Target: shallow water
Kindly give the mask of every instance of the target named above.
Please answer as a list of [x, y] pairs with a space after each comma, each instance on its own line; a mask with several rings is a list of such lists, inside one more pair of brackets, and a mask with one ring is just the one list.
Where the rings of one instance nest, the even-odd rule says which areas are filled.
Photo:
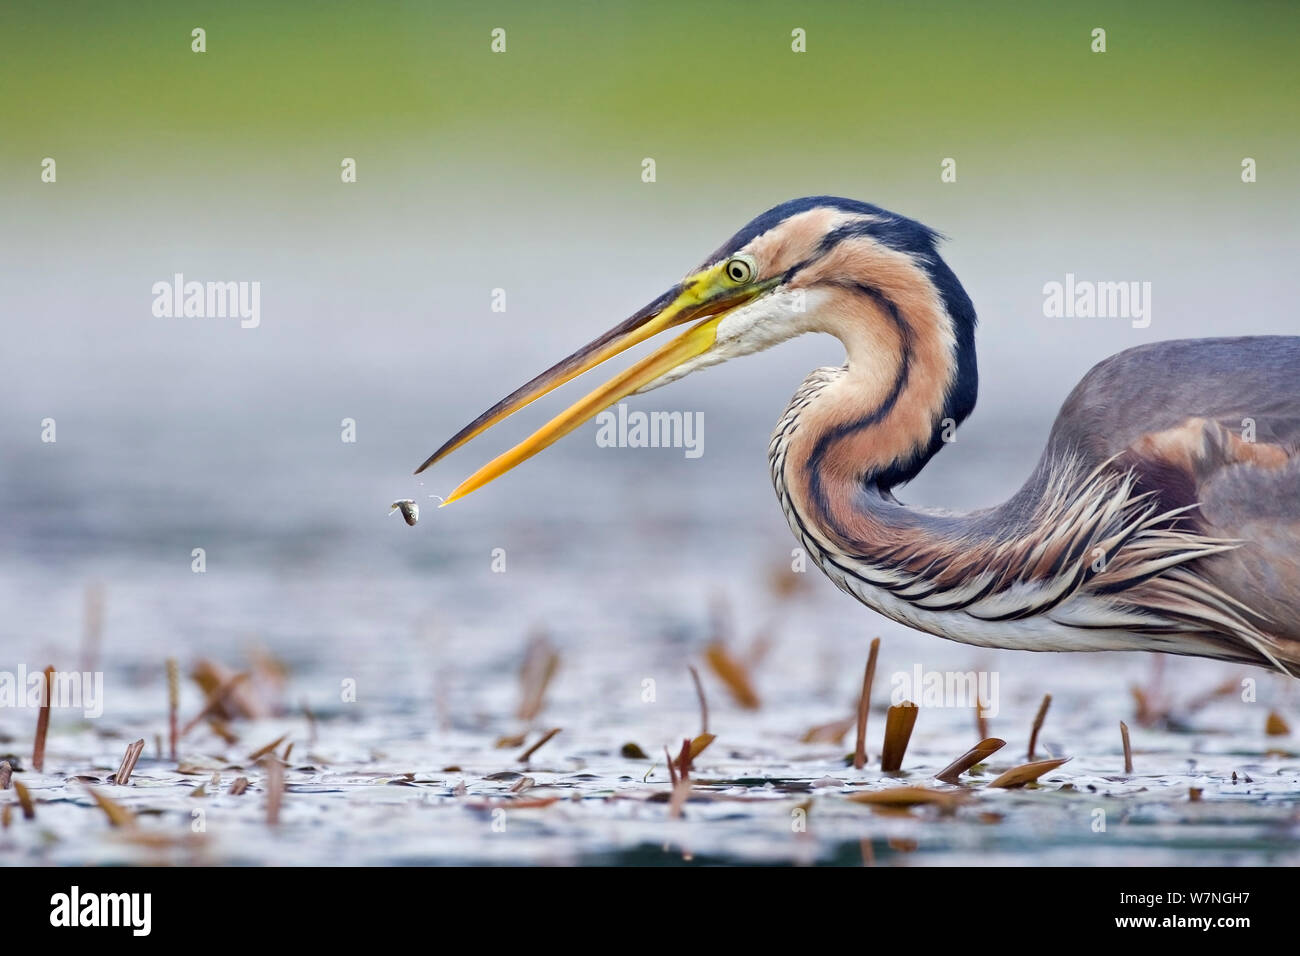
[[[797, 594], [781, 598], [769, 585], [775, 569], [789, 568], [793, 543], [768, 484], [765, 455], [770, 426], [808, 368], [841, 359], [826, 342], [800, 342], [635, 400], [636, 407], [704, 413], [705, 453], [692, 461], [678, 449], [600, 449], [591, 424], [502, 480], [445, 510], [432, 499], [558, 406], [527, 410], [417, 482], [409, 473], [439, 441], [516, 383], [612, 321], [588, 313], [628, 299], [619, 283], [580, 288], [588, 315], [510, 313], [510, 334], [483, 336], [451, 316], [482, 313], [477, 288], [457, 290], [430, 321], [411, 278], [435, 250], [415, 246], [370, 285], [349, 272], [323, 297], [319, 265], [277, 263], [276, 312], [257, 331], [149, 322], [144, 294], [161, 254], [131, 247], [95, 281], [55, 289], [51, 304], [15, 291], [13, 307], [57, 311], [75, 331], [55, 346], [37, 336], [14, 341], [0, 382], [6, 467], [0, 474], [0, 670], [82, 667], [86, 588], [103, 587], [105, 621], [92, 668], [104, 671], [104, 716], [54, 711], [44, 776], [29, 769], [36, 712], [0, 706], [0, 752], [14, 755], [37, 803], [34, 822], [15, 817], [0, 836], [3, 863], [151, 862], [296, 863], [740, 862], [1258, 865], [1300, 862], [1300, 743], [1263, 732], [1270, 709], [1300, 725], [1300, 699], [1279, 677], [1205, 661], [1168, 659], [1158, 677], [1176, 719], [1173, 730], [1138, 722], [1131, 688], [1156, 680], [1149, 655], [1041, 655], [979, 650], [903, 630], [856, 604], [810, 567]], [[989, 385], [976, 415], [903, 497], [921, 504], [971, 508], [1000, 500], [1029, 472], [1067, 386], [1094, 360], [1131, 341], [1078, 328], [1041, 331], [1036, 288], [984, 262], [982, 308], [1008, 316], [981, 334]], [[847, 796], [901, 784], [937, 786], [929, 777], [977, 741], [972, 702], [922, 707], [901, 778], [881, 774], [877, 757], [894, 677], [923, 671], [996, 673], [999, 692], [987, 732], [1009, 741], [979, 775], [964, 777], [971, 798], [947, 816], [930, 807], [886, 815]], [[231, 745], [200, 724], [179, 748], [194, 774], [155, 758], [155, 735], [166, 733], [166, 657], [188, 671], [202, 658], [238, 671], [269, 655], [283, 664], [284, 686], [261, 685], [271, 716], [230, 722]], [[883, 638], [867, 744], [874, 761], [860, 773], [845, 765], [852, 742], [801, 743], [807, 729], [852, 714], [871, 637]], [[741, 710], [702, 661], [718, 602], [727, 605], [733, 653], [770, 646], [752, 672], [762, 708]], [[690, 665], [703, 673], [715, 741], [695, 762], [696, 789], [679, 820], [670, 816], [664, 752], [702, 730]], [[516, 717], [525, 647], [540, 629], [561, 655], [543, 710], [531, 724]], [[986, 790], [995, 774], [1024, 760], [1033, 717], [1045, 693], [1054, 698], [1036, 750], [1073, 759], [1024, 791]], [[94, 784], [138, 814], [134, 834], [112, 829], [75, 775], [106, 780], [133, 739], [147, 744], [129, 787]], [[248, 755], [285, 733], [293, 744], [280, 824], [267, 826], [264, 772]], [[573, 267], [565, 254], [518, 259], [542, 290]], [[525, 766], [498, 738], [562, 728]], [[1252, 702], [1241, 688], [1194, 710], [1187, 703], [1242, 677], [1257, 681]], [[389, 502], [410, 496], [423, 506], [415, 528], [388, 514]], [[1123, 775], [1119, 720], [1132, 727], [1135, 773]], [[188, 679], [182, 687], [181, 721], [194, 717], [204, 701]], [[58, 417], [58, 444], [36, 441], [44, 416]], [[1160, 335], [1219, 332], [1208, 319]], [[356, 420], [358, 442], [340, 441], [343, 418]], [[252, 782], [241, 797], [226, 792], [240, 774]], [[205, 572], [192, 571], [194, 548], [205, 551]], [[1231, 315], [1208, 303], [1187, 315]], [[618, 756], [633, 741], [650, 759]]]
[[[507, 539], [538, 542], [544, 561], [512, 545], [505, 574], [488, 571], [489, 560], [424, 555], [407, 570], [322, 567], [248, 573], [122, 567], [105, 583], [105, 713], [95, 720], [55, 710], [44, 775], [29, 770], [34, 710], [0, 710], [0, 751], [16, 754], [38, 807], [34, 822], [16, 817], [0, 839], [8, 863], [624, 863], [741, 862], [923, 864], [1294, 864], [1300, 861], [1300, 763], [1292, 737], [1263, 733], [1270, 708], [1293, 717], [1295, 697], [1266, 672], [1171, 659], [1157, 673], [1147, 655], [1039, 655], [979, 651], [898, 629], [854, 604], [812, 570], [798, 594], [780, 598], [767, 584], [786, 542], [754, 533], [728, 575], [668, 545], [680, 536], [642, 515], [619, 546], [570, 554], [550, 525], [514, 527]], [[901, 775], [882, 774], [877, 759], [889, 696], [918, 666], [997, 675], [988, 732], [1009, 742], [961, 786], [972, 797], [948, 815], [933, 807], [888, 813], [847, 800], [851, 794], [901, 785], [945, 787], [930, 777], [976, 741], [975, 715], [965, 700], [922, 707]], [[231, 745], [200, 724], [179, 747], [186, 774], [155, 756], [155, 734], [166, 734], [164, 658], [172, 653], [187, 666], [202, 656], [254, 671], [258, 694], [278, 715], [230, 722]], [[71, 575], [51, 589], [49, 571], [37, 567], [5, 576], [7, 604], [65, 620], [61, 639], [32, 629], [27, 666], [75, 660], [83, 586]], [[803, 743], [808, 728], [851, 715], [870, 636], [882, 635], [864, 771], [846, 766], [852, 731], [839, 743]], [[664, 750], [701, 731], [689, 665], [702, 670], [715, 740], [695, 761], [693, 792], [680, 820], [670, 816]], [[701, 658], [719, 625], [737, 656], [769, 646], [752, 673], [762, 708], [742, 710]], [[521, 662], [533, 629], [543, 627], [561, 662], [536, 720], [518, 720]], [[1025, 758], [1030, 725], [1044, 692], [1053, 696], [1036, 753], [1073, 758], [1026, 790], [990, 790], [985, 784]], [[280, 822], [266, 823], [265, 773], [248, 755], [283, 734], [293, 743]], [[1130, 687], [1158, 679], [1173, 707], [1175, 729], [1139, 725]], [[137, 813], [136, 831], [113, 830], [75, 774]], [[411, 530], [380, 507], [373, 524], [396, 542], [438, 534], [436, 510]], [[1258, 681], [1258, 702], [1244, 703], [1236, 691], [1190, 711], [1186, 705], [1231, 678]], [[130, 739], [147, 744], [128, 788], [107, 783]], [[497, 748], [498, 738], [524, 734], [530, 744], [551, 726], [562, 731], [524, 764], [521, 745]], [[1132, 727], [1135, 771], [1124, 775], [1118, 722]], [[181, 723], [201, 707], [199, 690], [185, 682]], [[620, 757], [626, 743], [637, 743], [650, 759]], [[252, 781], [242, 796], [226, 792], [239, 775]], [[731, 625], [709, 623], [723, 599]], [[356, 702], [342, 701], [344, 681], [355, 681]], [[510, 792], [522, 774], [533, 782], [523, 793]], [[269, 653], [288, 674], [279, 687]]]

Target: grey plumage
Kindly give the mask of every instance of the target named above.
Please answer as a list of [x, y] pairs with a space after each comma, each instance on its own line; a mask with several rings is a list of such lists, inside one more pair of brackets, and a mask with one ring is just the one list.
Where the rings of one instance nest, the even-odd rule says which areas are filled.
[[[777, 428], [769, 451], [775, 485], [793, 530], [839, 587], [901, 622], [960, 640], [1013, 647], [1010, 622], [1041, 619], [1025, 649], [1052, 650], [1140, 648], [1255, 663], [1295, 672], [1300, 660], [1300, 401], [1292, 393], [1300, 371], [1300, 337], [1176, 340], [1132, 349], [1101, 362], [1074, 388], [1058, 415], [1038, 465], [1019, 491], [1001, 506], [961, 515], [906, 507], [889, 495], [866, 490], [856, 505], [889, 532], [872, 541], [836, 542], [811, 532], [809, 517], [799, 514], [786, 487], [785, 446], [804, 409], [848, 369], [820, 369], [808, 377]], [[958, 616], [1005, 623], [1009, 632], [1001, 638], [980, 641]], [[1165, 444], [1150, 441], [1152, 435], [1175, 436]]]

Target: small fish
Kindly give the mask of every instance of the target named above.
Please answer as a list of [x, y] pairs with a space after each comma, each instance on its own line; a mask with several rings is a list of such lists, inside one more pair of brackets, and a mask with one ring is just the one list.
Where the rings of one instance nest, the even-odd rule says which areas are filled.
[[414, 500], [408, 499], [402, 499], [392, 503], [389, 514], [400, 511], [406, 523], [410, 526], [416, 525], [419, 515], [419, 506]]

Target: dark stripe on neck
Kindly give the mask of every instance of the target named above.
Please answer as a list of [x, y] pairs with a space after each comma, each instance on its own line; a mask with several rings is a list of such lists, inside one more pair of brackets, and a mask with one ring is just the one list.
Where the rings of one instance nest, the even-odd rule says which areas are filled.
[[[939, 420], [951, 419], [954, 427], [962, 423], [974, 409], [978, 390], [978, 376], [974, 337], [976, 317], [973, 305], [959, 281], [937, 252], [935, 244], [941, 236], [922, 223], [878, 209], [869, 219], [851, 221], [833, 229], [824, 236], [809, 263], [827, 255], [847, 239], [866, 238], [909, 256], [914, 266], [924, 274], [939, 296], [956, 342], [955, 367]], [[879, 475], [878, 484], [886, 494], [890, 488], [911, 480], [944, 445], [942, 428], [936, 427], [927, 447], [907, 461], [899, 461]]]
[[[897, 330], [900, 340], [900, 363], [890, 390], [878, 406], [858, 419], [832, 428], [820, 437], [804, 466], [808, 475], [808, 485], [811, 502], [820, 512], [827, 526], [833, 529], [842, 539], [851, 540], [850, 536], [837, 522], [831, 511], [821, 480], [824, 459], [833, 444], [858, 431], [880, 423], [893, 409], [908, 383], [910, 372], [910, 358], [912, 346], [912, 334], [910, 328], [902, 318], [895, 303], [874, 287], [859, 283], [833, 283], [869, 298], [879, 306]], [[873, 475], [862, 476], [871, 482]]]

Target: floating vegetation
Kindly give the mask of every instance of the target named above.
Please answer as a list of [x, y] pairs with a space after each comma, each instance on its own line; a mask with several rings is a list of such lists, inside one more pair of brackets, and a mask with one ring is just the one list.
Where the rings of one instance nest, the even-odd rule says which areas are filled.
[[681, 776], [689, 776], [689, 772], [694, 760], [717, 738], [711, 734], [702, 734], [692, 739], [684, 740], [683, 748], [676, 761], [670, 761], [670, 767], [675, 767]]
[[998, 738], [986, 738], [935, 775], [936, 779], [953, 785], [957, 784], [960, 776], [1005, 746], [1006, 741]]
[[1200, 695], [1190, 699], [1186, 705], [1186, 709], [1191, 712], [1199, 710], [1213, 702], [1228, 697], [1234, 696], [1241, 690], [1241, 682], [1239, 678], [1234, 677], [1226, 680]]
[[854, 727], [857, 722], [857, 716], [852, 716], [843, 719], [813, 726], [800, 737], [802, 743], [818, 743], [841, 744], [850, 729]]
[[530, 722], [540, 715], [545, 702], [546, 693], [560, 665], [560, 656], [545, 634], [538, 634], [529, 642], [520, 672], [520, 683], [521, 693], [517, 716], [522, 720]]
[[903, 808], [925, 805], [934, 805], [945, 811], [952, 811], [967, 799], [967, 795], [960, 791], [948, 791], [912, 786], [900, 786], [879, 790], [852, 794], [847, 798], [852, 802], [882, 807]]
[[561, 732], [561, 728], [555, 727], [545, 732], [533, 745], [528, 748], [516, 758], [518, 762], [526, 763], [536, 752], [553, 738]]
[[974, 707], [977, 735], [978, 739], [982, 740], [989, 739], [989, 729], [987, 719], [985, 715], [986, 709], [986, 704], [977, 694]]
[[506, 799], [466, 801], [463, 805], [468, 809], [478, 811], [489, 811], [507, 808], [512, 811], [530, 809], [539, 809], [548, 807], [558, 802], [561, 798], [556, 796], [520, 798], [516, 797]]
[[873, 639], [870, 645], [868, 660], [864, 672], [863, 682], [857, 709], [856, 722], [857, 730], [853, 764], [854, 768], [860, 770], [864, 768], [866, 763], [866, 754], [865, 743], [871, 692], [881, 639], [877, 637]]
[[1071, 759], [1067, 757], [1026, 763], [1006, 771], [988, 784], [988, 788], [1002, 788], [1011, 789], [1018, 788], [1037, 781], [1043, 775], [1059, 767]]
[[776, 597], [784, 601], [810, 589], [808, 575], [796, 572], [791, 568], [788, 562], [783, 561], [775, 564], [768, 577], [769, 590]]
[[135, 819], [133, 814], [121, 804], [109, 798], [87, 784], [83, 784], [84, 788], [108, 819], [111, 826], [116, 827], [128, 827], [134, 825]]
[[283, 764], [273, 756], [263, 758], [262, 763], [265, 769], [265, 786], [267, 794], [266, 813], [266, 821], [269, 826], [278, 826], [283, 800], [285, 785]]
[[114, 782], [120, 786], [126, 786], [129, 782], [130, 777], [143, 750], [145, 743], [144, 739], [139, 739], [133, 743], [128, 745], [118, 770], [114, 776]]
[[[986, 736], [970, 747], [971, 714], [967, 707], [927, 709], [924, 734], [916, 734], [919, 709], [909, 702], [883, 709], [878, 752], [867, 761], [865, 739], [881, 645], [874, 640], [865, 663], [822, 653], [791, 688], [774, 684], [762, 715], [718, 706], [703, 665], [682, 662], [682, 645], [666, 645], [648, 666], [628, 665], [632, 675], [690, 671], [690, 684], [652, 708], [623, 704], [601, 710], [593, 701], [614, 685], [582, 659], [574, 682], [556, 681], [559, 654], [545, 637], [533, 639], [518, 674], [500, 677], [500, 651], [482, 655], [493, 669], [475, 673], [458, 659], [454, 682], [473, 676], [475, 696], [452, 697], [454, 720], [445, 730], [432, 726], [423, 682], [391, 712], [336, 707], [325, 697], [311, 718], [295, 683], [276, 689], [282, 665], [250, 660], [246, 675], [216, 664], [203, 668], [203, 697], [184, 702], [159, 693], [157, 674], [141, 667], [136, 711], [98, 724], [51, 719], [43, 772], [29, 775], [28, 754], [0, 753], [0, 841], [12, 859], [28, 862], [228, 863], [325, 862], [318, 834], [363, 862], [474, 860], [636, 860], [667, 846], [673, 860], [843, 862], [859, 855], [887, 865], [923, 843], [927, 861], [955, 862], [1044, 846], [1093, 799], [1123, 804], [1123, 819], [1143, 824], [1143, 841], [1191, 862], [1228, 859], [1243, 839], [1269, 839], [1293, 823], [1300, 764], [1260, 715], [1283, 713], [1284, 696], [1255, 708], [1225, 706], [1204, 714], [1194, 732], [1171, 719], [1159, 734], [1142, 735], [1143, 775], [1132, 778], [1132, 740], [1125, 742], [1125, 776], [1115, 773], [1114, 731], [1120, 715], [1122, 740], [1133, 725], [1125, 686], [1096, 694], [1100, 682], [1054, 689], [1050, 706], [1069, 717], [1071, 770], [1049, 782], [1067, 757], [1012, 765], [996, 761], [1006, 741]], [[1034, 753], [1045, 757], [1043, 691], [1029, 679], [1012, 686], [1009, 713], [1037, 713]], [[841, 718], [804, 731], [824, 699], [847, 681], [857, 690]], [[509, 825], [510, 840], [483, 840], [487, 818], [500, 810], [536, 812]], [[171, 717], [185, 704], [184, 760], [168, 762]], [[863, 716], [863, 769], [845, 769], [846, 739]], [[654, 737], [676, 727], [660, 765], [638, 741]], [[1105, 860], [1137, 860], [1131, 842], [1106, 841]], [[560, 731], [537, 719], [562, 714], [567, 746], [542, 752]], [[30, 716], [16, 732], [0, 725], [0, 744], [29, 740]], [[800, 652], [773, 644], [782, 677]], [[189, 833], [190, 813], [207, 812], [208, 834]], [[1300, 863], [1300, 846], [1282, 841], [1278, 857]], [[522, 734], [500, 724], [532, 711]], [[1224, 700], [1224, 696], [1193, 687], [1188, 699]], [[321, 743], [303, 745], [310, 721]], [[1189, 821], [1195, 825], [1197, 849], [1186, 845]], [[747, 676], [753, 656], [734, 657]], [[314, 685], [333, 671], [307, 672]], [[291, 712], [275, 704], [293, 692]], [[105, 768], [104, 746], [119, 765]], [[783, 839], [793, 819], [796, 839]]]
[[175, 761], [177, 757], [177, 745], [179, 737], [179, 728], [178, 719], [180, 691], [178, 662], [174, 657], [170, 657], [165, 660], [168, 700], [169, 759]]
[[677, 777], [679, 781], [689, 779], [693, 763], [692, 748], [692, 741], [684, 738], [679, 755], [676, 761]]
[[899, 771], [919, 712], [918, 706], [908, 700], [898, 705], [890, 707], [887, 713], [885, 735], [881, 755], [881, 771], [893, 773]]
[[1139, 686], [1135, 685], [1130, 689], [1135, 705], [1135, 720], [1141, 726], [1150, 728], [1158, 725], [1166, 720], [1167, 712], [1155, 706], [1146, 690]]
[[692, 762], [716, 739], [715, 735], [707, 733], [702, 733], [691, 740], [689, 750], [690, 758]]
[[53, 692], [54, 668], [50, 666], [45, 669], [43, 679], [43, 691], [39, 708], [34, 742], [32, 767], [38, 773], [43, 771], [47, 736]]
[[215, 717], [209, 717], [207, 724], [214, 734], [221, 738], [226, 745], [233, 745], [239, 741], [239, 736], [233, 732], [227, 723]]
[[208, 787], [211, 786], [214, 792], [218, 790], [220, 786], [220, 772], [213, 772], [212, 776], [205, 782], [192, 790], [189, 795], [192, 798], [203, 798], [208, 796]]
[[708, 645], [705, 652], [705, 657], [711, 669], [727, 689], [735, 702], [744, 709], [757, 710], [761, 705], [760, 699], [754, 688], [748, 667], [730, 653], [726, 646], [716, 639]]
[[709, 730], [709, 715], [707, 699], [698, 671], [694, 666], [690, 666], [689, 671], [691, 675], [697, 695], [699, 703], [701, 719], [701, 735], [707, 735]]
[[[269, 717], [273, 709], [261, 693], [268, 682], [274, 682], [274, 675], [267, 674], [267, 664], [264, 656], [254, 654], [251, 668], [238, 673], [216, 661], [201, 659], [196, 663], [191, 673], [191, 677], [204, 693], [206, 699], [216, 698], [216, 714], [222, 718], [229, 720], [243, 719], [254, 720]], [[255, 674], [260, 685], [256, 687], [253, 679]]]
[[24, 819], [30, 820], [35, 818], [35, 807], [28, 788], [21, 781], [14, 780], [12, 784], [20, 805]]
[[247, 759], [250, 763], [256, 763], [264, 757], [273, 752], [288, 736], [286, 732], [269, 743], [258, 749], [250, 754]]
[[674, 819], [682, 817], [685, 804], [691, 795], [693, 786], [689, 778], [682, 775], [673, 785], [669, 803], [669, 818]]
[[1032, 726], [1027, 753], [1027, 761], [1034, 761], [1036, 746], [1039, 734], [1044, 722], [1051, 703], [1051, 695], [1046, 693], [1037, 712]]
[[214, 714], [223, 713], [227, 698], [245, 681], [251, 676], [248, 672], [240, 672], [231, 676], [222, 683], [213, 687], [204, 706], [195, 717], [190, 720], [179, 732], [180, 737], [186, 736], [196, 726]]

